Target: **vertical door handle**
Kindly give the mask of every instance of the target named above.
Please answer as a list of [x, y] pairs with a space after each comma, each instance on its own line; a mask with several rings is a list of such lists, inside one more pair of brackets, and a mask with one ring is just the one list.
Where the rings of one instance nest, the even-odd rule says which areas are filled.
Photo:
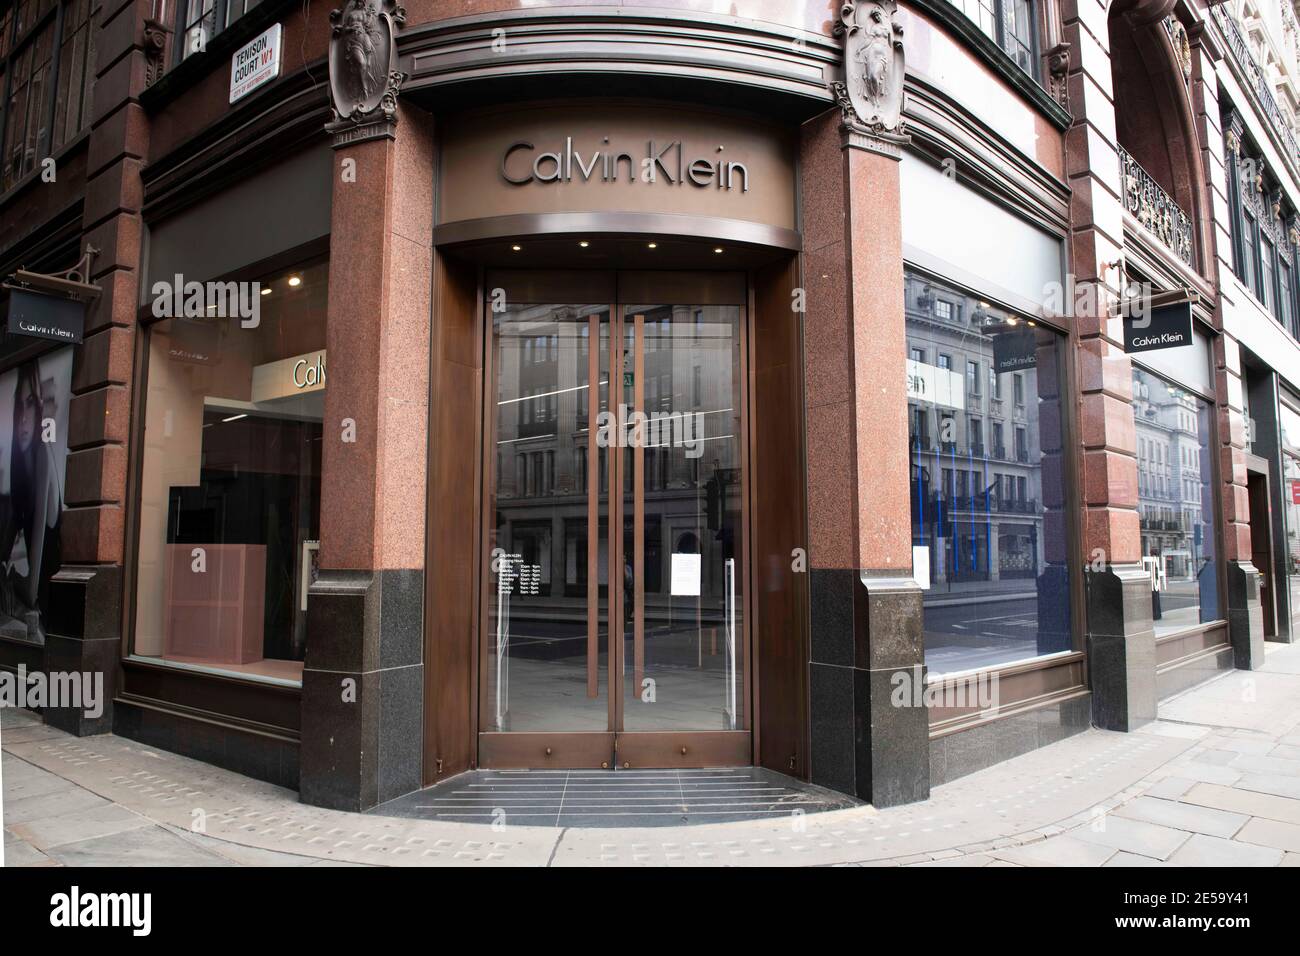
[[[633, 560], [634, 640], [634, 690], [638, 696], [642, 693], [644, 676], [644, 556], [645, 546], [644, 441], [638, 440], [633, 445], [634, 554]], [[633, 410], [644, 412], [644, 316], [639, 314], [634, 317]]]
[[725, 564], [726, 667], [726, 694], [725, 711], [728, 717], [729, 729], [737, 729], [737, 661], [735, 605], [735, 558], [727, 558]]
[[599, 315], [593, 314], [588, 317], [587, 415], [588, 438], [587, 443], [587, 587], [587, 697], [595, 699], [598, 695], [598, 599], [599, 489], [599, 453], [596, 424], [599, 408]]

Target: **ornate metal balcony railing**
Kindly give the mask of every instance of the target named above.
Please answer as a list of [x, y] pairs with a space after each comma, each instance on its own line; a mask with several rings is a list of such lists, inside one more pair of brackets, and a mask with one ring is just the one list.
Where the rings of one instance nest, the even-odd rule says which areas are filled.
[[1194, 267], [1193, 232], [1191, 219], [1145, 170], [1124, 149], [1119, 148], [1125, 207], [1141, 224], [1189, 266]]
[[1295, 135], [1287, 124], [1274, 96], [1270, 83], [1251, 52], [1247, 41], [1236, 21], [1221, 5], [1213, 5], [1211, 9], [1216, 22], [1220, 27], [1234, 59], [1260, 102], [1269, 124], [1285, 146], [1287, 157], [1292, 163], [1300, 164], [1300, 148]]

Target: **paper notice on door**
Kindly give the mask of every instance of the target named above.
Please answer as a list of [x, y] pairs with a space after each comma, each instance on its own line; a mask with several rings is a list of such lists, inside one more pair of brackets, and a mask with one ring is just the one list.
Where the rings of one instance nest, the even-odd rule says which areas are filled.
[[912, 550], [913, 562], [913, 573], [914, 579], [922, 590], [928, 590], [930, 586], [930, 548], [925, 546], [917, 547], [913, 546]]
[[673, 553], [671, 565], [671, 595], [676, 596], [699, 596], [701, 592], [701, 555], [690, 553]]

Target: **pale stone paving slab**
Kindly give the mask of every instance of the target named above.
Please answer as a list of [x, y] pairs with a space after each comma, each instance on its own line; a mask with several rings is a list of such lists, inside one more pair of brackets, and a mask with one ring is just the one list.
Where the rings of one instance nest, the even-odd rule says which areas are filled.
[[111, 805], [109, 801], [86, 790], [63, 782], [65, 787], [63, 791], [47, 793], [15, 800], [6, 797], [4, 805], [4, 824], [8, 826], [66, 814], [82, 812], [99, 807]]
[[1083, 841], [1141, 855], [1165, 860], [1188, 839], [1189, 834], [1184, 831], [1139, 820], [1134, 820], [1112, 814], [1107, 816], [1095, 827], [1081, 828], [1072, 832], [1071, 836]]
[[65, 814], [40, 817], [26, 822], [8, 825], [9, 829], [23, 840], [40, 850], [47, 851], [52, 847], [117, 833], [134, 828], [152, 826], [153, 821], [124, 807], [106, 803], [92, 809]]
[[1279, 849], [1290, 852], [1300, 852], [1300, 825], [1259, 818], [1255, 818], [1249, 821], [1235, 837], [1239, 841]]
[[1243, 814], [1187, 804], [1172, 800], [1143, 796], [1125, 804], [1115, 811], [1116, 816], [1158, 824], [1180, 830], [1230, 838], [1240, 830], [1250, 818]]
[[1107, 868], [1116, 867], [1160, 867], [1165, 865], [1163, 861], [1153, 858], [1126, 852], [1118, 852], [1102, 865]]
[[1300, 823], [1300, 800], [1243, 790], [1211, 784], [1199, 784], [1182, 797], [1183, 802], [1292, 823]]
[[1278, 865], [1283, 855], [1281, 850], [1254, 846], [1236, 841], [1196, 833], [1167, 861], [1169, 865], [1189, 867], [1270, 867]]
[[1300, 799], [1300, 778], [1276, 775], [1258, 774], [1247, 774], [1234, 784], [1235, 788], [1269, 794], [1296, 799]]
[[53, 847], [46, 851], [51, 859], [63, 865], [107, 867], [116, 866], [232, 866], [236, 864], [224, 857], [197, 847], [159, 826], [147, 826]]
[[[1294, 695], [1297, 676], [1285, 673], [1275, 673], [1266, 669], [1259, 671], [1230, 671], [1221, 677], [1160, 704], [1160, 715], [1162, 719], [1211, 727], [1229, 727], [1278, 734], [1289, 732], [1300, 720], [1300, 711], [1296, 711]], [[1294, 645], [1285, 649], [1288, 655]]]
[[1100, 867], [1117, 853], [1115, 848], [1085, 841], [1068, 835], [1051, 838], [1038, 844], [995, 851], [992, 855], [999, 859], [1028, 866], [1077, 867]]
[[1234, 762], [1240, 755], [1236, 752], [1216, 749], [1202, 752], [1189, 758], [1196, 762], [1226, 767]]
[[1192, 760], [1176, 761], [1170, 768], [1171, 773], [1182, 777], [1189, 778], [1197, 782], [1218, 784], [1230, 786], [1238, 782], [1244, 776], [1241, 772], [1225, 767], [1202, 763]]
[[1170, 776], [1163, 779], [1146, 790], [1145, 794], [1151, 797], [1170, 799], [1178, 799], [1197, 782], [1188, 778], [1176, 776]]

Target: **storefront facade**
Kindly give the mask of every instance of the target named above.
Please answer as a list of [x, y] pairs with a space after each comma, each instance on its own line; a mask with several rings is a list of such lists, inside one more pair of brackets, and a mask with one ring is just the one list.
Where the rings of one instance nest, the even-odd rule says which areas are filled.
[[[739, 4], [726, 16], [691, 7], [347, 3], [329, 19], [268, 0], [142, 19], [134, 6], [98, 7], [94, 115], [49, 185], [29, 177], [1, 199], [3, 261], [51, 271], [95, 245], [85, 343], [58, 351], [7, 339], [0, 381], [14, 369], [16, 448], [30, 448], [24, 403], [66, 416], [66, 479], [14, 460], [15, 537], [50, 543], [26, 605], [47, 615], [0, 631], [0, 666], [105, 671], [113, 705], [97, 722], [51, 708], [47, 720], [83, 734], [110, 731], [294, 788], [311, 804], [363, 810], [470, 769], [766, 767], [886, 806], [926, 799], [931, 787], [1092, 726], [1128, 731], [1157, 716], [1159, 699], [1230, 666], [1259, 666], [1264, 635], [1248, 490], [1242, 362], [1221, 308], [1214, 185], [1201, 172], [1216, 36], [1191, 6], [998, 4], [995, 18], [942, 2]], [[1190, 304], [1189, 345], [1128, 356], [1116, 307], [1139, 282]], [[63, 497], [54, 524], [23, 503], [37, 474]], [[1184, 124], [1156, 140], [1135, 116], [1155, 102]], [[1165, 232], [1136, 199], [1186, 209], [1187, 231]], [[1150, 61], [1169, 75], [1137, 84], [1130, 64]], [[35, 213], [59, 194], [59, 217]]]

